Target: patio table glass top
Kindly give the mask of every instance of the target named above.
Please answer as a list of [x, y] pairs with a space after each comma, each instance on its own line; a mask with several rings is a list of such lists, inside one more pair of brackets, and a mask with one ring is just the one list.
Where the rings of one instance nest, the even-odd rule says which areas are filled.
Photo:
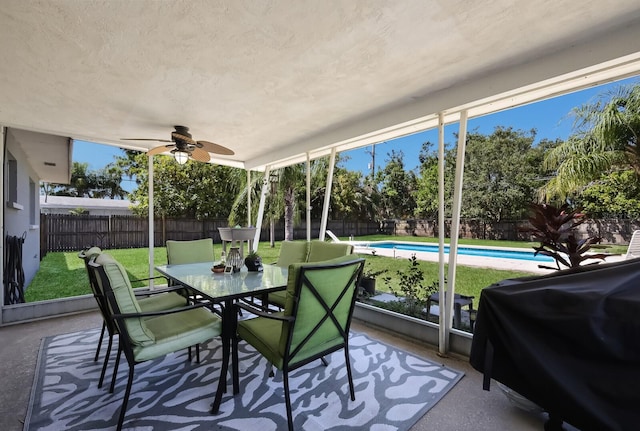
[[182, 284], [190, 287], [200, 292], [205, 296], [216, 301], [246, 297], [256, 294], [262, 294], [283, 289], [287, 286], [288, 269], [273, 265], [265, 264], [262, 272], [249, 272], [245, 270], [233, 274], [219, 273], [213, 273], [211, 269], [214, 263], [200, 263], [173, 265], [159, 265], [154, 268], [163, 275]]

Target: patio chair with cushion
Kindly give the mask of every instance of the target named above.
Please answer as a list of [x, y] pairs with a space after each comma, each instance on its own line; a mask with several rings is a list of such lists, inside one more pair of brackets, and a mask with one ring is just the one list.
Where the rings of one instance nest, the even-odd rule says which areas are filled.
[[165, 311], [143, 312], [132, 288], [125, 268], [109, 255], [104, 253], [91, 259], [88, 265], [96, 270], [96, 274], [104, 292], [112, 319], [119, 335], [119, 346], [110, 392], [113, 392], [121, 353], [124, 352], [129, 368], [127, 384], [116, 430], [121, 430], [132, 385], [135, 365], [212, 339], [221, 335], [221, 319], [206, 308], [207, 304], [199, 303]]
[[[117, 330], [111, 318], [106, 298], [93, 268], [88, 265], [89, 260], [103, 253], [99, 247], [91, 247], [80, 252], [77, 256], [84, 260], [85, 266], [89, 280], [90, 287], [95, 298], [100, 312], [103, 318], [103, 322], [101, 332], [95, 354], [94, 362], [98, 360], [105, 333], [105, 330], [109, 336], [107, 349], [98, 385], [98, 387], [102, 387], [103, 382], [112, 348], [114, 335], [117, 335]], [[149, 312], [167, 310], [184, 306], [188, 304], [186, 297], [182, 295], [182, 288], [173, 291], [161, 290], [151, 291], [147, 289], [134, 289], [135, 293], [142, 311]]]
[[345, 256], [319, 263], [296, 263], [289, 266], [288, 282], [286, 292], [286, 303], [283, 312], [269, 313], [254, 309], [244, 304], [238, 306], [260, 316], [238, 322], [237, 336], [234, 340], [234, 349], [237, 349], [238, 337], [250, 344], [274, 366], [283, 372], [284, 392], [289, 430], [293, 430], [293, 423], [288, 376], [289, 372], [333, 352], [344, 349], [346, 369], [350, 387], [351, 400], [355, 400], [348, 346], [349, 329], [356, 297], [357, 286], [364, 264], [364, 259], [351, 256]]
[[[276, 266], [287, 267], [292, 264], [306, 262], [319, 262], [353, 254], [353, 246], [346, 243], [332, 243], [316, 240], [308, 242], [294, 241], [284, 241], [281, 245], [280, 254]], [[272, 292], [268, 296], [268, 303], [284, 309], [286, 300], [286, 291]]]
[[213, 241], [210, 237], [204, 239], [180, 241], [174, 240], [167, 240], [166, 242], [167, 260], [168, 264], [181, 264], [207, 262], [213, 263], [214, 257]]

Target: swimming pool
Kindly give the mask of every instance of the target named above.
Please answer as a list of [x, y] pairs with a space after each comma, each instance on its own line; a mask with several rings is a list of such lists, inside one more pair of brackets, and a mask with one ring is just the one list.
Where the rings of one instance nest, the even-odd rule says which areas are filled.
[[[553, 258], [542, 255], [534, 256], [534, 251], [523, 251], [504, 249], [497, 249], [474, 247], [458, 246], [458, 255], [478, 256], [483, 257], [524, 260], [536, 262], [554, 262]], [[409, 251], [439, 253], [439, 246], [436, 244], [414, 243], [396, 242], [389, 241], [385, 242], [371, 242], [368, 246], [372, 248], [390, 249], [405, 250]], [[445, 254], [449, 254], [449, 247], [445, 245]]]

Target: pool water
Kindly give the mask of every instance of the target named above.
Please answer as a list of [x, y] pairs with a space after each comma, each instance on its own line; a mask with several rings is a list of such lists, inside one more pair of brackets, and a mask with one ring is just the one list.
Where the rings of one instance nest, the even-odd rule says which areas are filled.
[[[534, 256], [534, 251], [521, 251], [470, 247], [458, 246], [458, 254], [463, 255], [510, 259], [524, 260], [538, 262], [552, 262], [555, 260], [548, 256], [540, 255]], [[371, 248], [392, 249], [412, 251], [439, 253], [439, 246], [436, 244], [414, 243], [416, 244], [408, 243], [390, 242], [376, 242], [369, 245]], [[444, 250], [445, 254], [449, 254], [449, 247], [445, 245]]]

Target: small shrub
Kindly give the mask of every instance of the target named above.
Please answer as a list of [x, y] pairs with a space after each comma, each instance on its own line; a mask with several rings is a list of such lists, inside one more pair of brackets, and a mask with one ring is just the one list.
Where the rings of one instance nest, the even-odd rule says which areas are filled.
[[384, 280], [387, 286], [396, 297], [403, 298], [403, 301], [399, 301], [404, 309], [404, 313], [411, 316], [424, 318], [427, 298], [433, 293], [438, 291], [438, 285], [437, 281], [425, 286], [424, 273], [414, 253], [409, 260], [409, 267], [403, 270], [397, 270], [396, 272], [399, 279], [397, 289], [392, 283], [391, 277], [385, 277]]

